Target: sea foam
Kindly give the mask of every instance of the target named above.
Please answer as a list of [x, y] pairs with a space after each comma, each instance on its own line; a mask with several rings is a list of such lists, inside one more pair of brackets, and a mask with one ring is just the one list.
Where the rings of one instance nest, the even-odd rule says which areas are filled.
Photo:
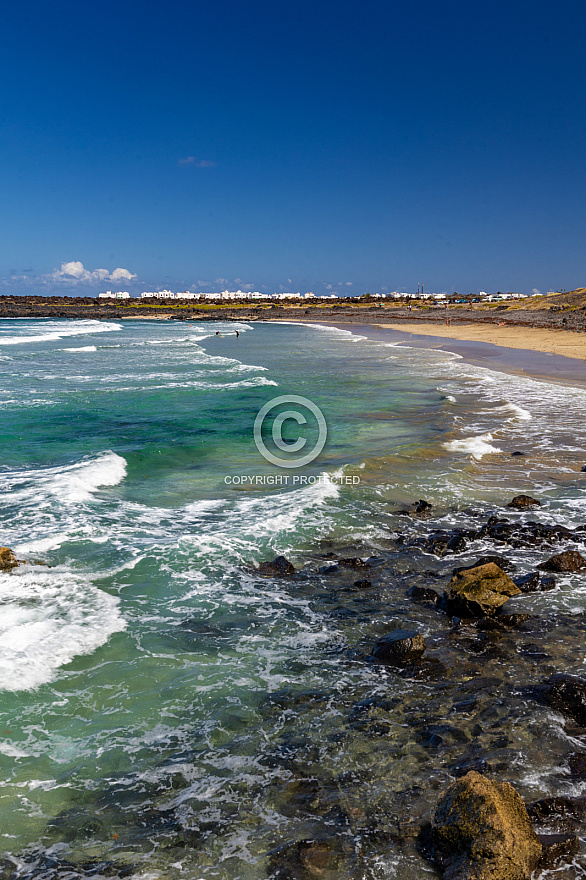
[[459, 440], [455, 440], [444, 443], [444, 447], [449, 451], [466, 453], [471, 455], [475, 459], [481, 459], [485, 454], [496, 453], [501, 451], [498, 447], [494, 446], [489, 443], [493, 438], [491, 433], [486, 433], [478, 436], [466, 438]]
[[111, 322], [105, 322], [93, 320], [82, 320], [69, 322], [42, 322], [39, 326], [40, 333], [33, 335], [0, 335], [0, 345], [15, 345], [51, 341], [55, 341], [67, 337], [117, 331], [122, 329], [121, 325]]
[[60, 667], [68, 663], [77, 655], [90, 653], [106, 642], [110, 635], [125, 628], [125, 622], [120, 613], [118, 600], [87, 581], [67, 571], [56, 570], [49, 572], [28, 567], [0, 576], [0, 602], [3, 610], [0, 619], [0, 690], [13, 691], [33, 689], [52, 680]]

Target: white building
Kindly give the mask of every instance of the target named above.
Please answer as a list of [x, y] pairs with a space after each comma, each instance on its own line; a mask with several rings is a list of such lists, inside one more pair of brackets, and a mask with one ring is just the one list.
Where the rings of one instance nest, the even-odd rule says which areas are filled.
[[130, 298], [130, 293], [125, 291], [119, 292], [106, 291], [98, 294], [98, 298], [107, 298], [126, 299]]

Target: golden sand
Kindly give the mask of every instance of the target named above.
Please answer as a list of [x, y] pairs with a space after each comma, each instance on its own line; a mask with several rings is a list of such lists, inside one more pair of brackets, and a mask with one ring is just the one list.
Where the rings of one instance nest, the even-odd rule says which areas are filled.
[[586, 360], [586, 333], [564, 330], [478, 324], [459, 324], [455, 326], [419, 322], [405, 323], [394, 324], [377, 324], [377, 326], [414, 334], [425, 335], [465, 341], [490, 343], [502, 347], [546, 352], [571, 358]]

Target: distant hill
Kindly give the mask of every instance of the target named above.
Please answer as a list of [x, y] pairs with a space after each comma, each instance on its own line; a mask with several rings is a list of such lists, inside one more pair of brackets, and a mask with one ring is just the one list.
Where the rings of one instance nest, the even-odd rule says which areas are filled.
[[531, 298], [523, 300], [515, 304], [519, 308], [530, 310], [547, 309], [551, 309], [568, 311], [579, 309], [586, 309], [586, 287], [566, 292], [540, 297]]

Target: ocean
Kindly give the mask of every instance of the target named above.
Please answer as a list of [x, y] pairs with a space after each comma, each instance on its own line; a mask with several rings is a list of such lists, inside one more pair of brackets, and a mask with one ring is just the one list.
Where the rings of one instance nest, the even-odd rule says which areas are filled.
[[[413, 585], [444, 589], [454, 566], [469, 564], [484, 553], [503, 553], [524, 574], [555, 551], [542, 545], [514, 546], [473, 538], [454, 554], [438, 556], [422, 545], [430, 531], [478, 528], [490, 515], [576, 528], [585, 524], [586, 388], [479, 367], [449, 352], [408, 347], [396, 333], [375, 340], [343, 329], [307, 324], [0, 319], [0, 542], [27, 563], [0, 576], [0, 819], [4, 878], [140, 877], [145, 879], [408, 878], [439, 875], [418, 842], [419, 830], [459, 767], [485, 762], [490, 772], [513, 783], [527, 802], [551, 794], [583, 794], [584, 784], [568, 771], [567, 756], [586, 748], [583, 738], [530, 690], [555, 672], [583, 672], [586, 578], [578, 573], [559, 576], [554, 591], [521, 596], [508, 604], [533, 616], [519, 631], [482, 632], [406, 595]], [[259, 411], [280, 396], [303, 398], [323, 413], [328, 435], [320, 454], [300, 467], [281, 467], [261, 454], [253, 433]], [[426, 638], [428, 663], [412, 674], [375, 664], [370, 656], [377, 639], [395, 628], [418, 629]], [[318, 428], [307, 409], [283, 428], [281, 447], [269, 430], [264, 439], [281, 458], [302, 432], [307, 450], [318, 442]], [[295, 575], [259, 574], [258, 566], [282, 554], [297, 568]], [[537, 497], [543, 505], [529, 514], [505, 509], [519, 492]], [[427, 520], [398, 513], [421, 498], [433, 506]], [[572, 547], [586, 552], [579, 534]]]

